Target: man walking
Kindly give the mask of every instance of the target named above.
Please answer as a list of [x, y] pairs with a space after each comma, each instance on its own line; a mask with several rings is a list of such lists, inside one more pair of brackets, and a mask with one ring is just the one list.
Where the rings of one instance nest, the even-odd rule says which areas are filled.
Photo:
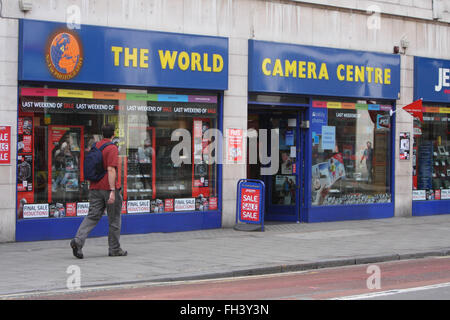
[[83, 258], [82, 248], [86, 239], [91, 231], [98, 223], [106, 208], [109, 226], [108, 242], [109, 246], [109, 256], [127, 256], [127, 251], [122, 250], [120, 246], [121, 216], [122, 200], [120, 183], [117, 178], [118, 156], [118, 149], [115, 145], [111, 143], [114, 135], [115, 128], [114, 124], [105, 124], [102, 128], [103, 139], [94, 145], [102, 152], [103, 167], [107, 173], [98, 181], [91, 181], [89, 195], [89, 212], [81, 224], [74, 239], [70, 243], [74, 256], [80, 259]]

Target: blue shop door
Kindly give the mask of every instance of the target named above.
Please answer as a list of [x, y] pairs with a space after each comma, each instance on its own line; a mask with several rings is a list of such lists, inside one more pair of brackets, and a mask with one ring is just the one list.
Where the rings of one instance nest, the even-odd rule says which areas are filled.
[[[272, 160], [278, 158], [278, 166], [273, 169], [271, 174], [267, 175], [261, 175], [261, 179], [265, 182], [266, 188], [266, 209], [265, 220], [270, 221], [277, 221], [296, 222], [300, 221], [300, 195], [302, 191], [301, 174], [301, 166], [302, 148], [300, 130], [301, 111], [283, 111], [260, 115], [260, 126], [267, 129], [268, 143], [271, 146], [272, 134], [278, 135], [278, 140], [279, 148], [274, 150], [275, 154], [271, 155]], [[276, 130], [275, 133], [271, 130]]]

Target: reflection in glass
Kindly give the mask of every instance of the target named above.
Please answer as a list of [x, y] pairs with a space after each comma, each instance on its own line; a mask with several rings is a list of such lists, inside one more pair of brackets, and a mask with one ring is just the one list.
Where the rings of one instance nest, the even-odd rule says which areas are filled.
[[391, 202], [390, 189], [390, 157], [391, 153], [389, 112], [378, 110], [369, 110], [366, 104], [366, 108], [356, 109], [314, 109], [311, 128], [312, 132], [312, 206], [381, 203]]

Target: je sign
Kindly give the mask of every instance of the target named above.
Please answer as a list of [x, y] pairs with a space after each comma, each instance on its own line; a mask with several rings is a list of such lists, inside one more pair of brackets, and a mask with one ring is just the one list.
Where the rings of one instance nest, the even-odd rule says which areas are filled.
[[10, 162], [11, 150], [11, 127], [9, 126], [0, 126], [0, 165], [10, 165], [11, 161]]
[[251, 224], [261, 224], [261, 230], [264, 231], [264, 201], [265, 187], [263, 182], [259, 180], [242, 179], [238, 181], [237, 198], [237, 210], [236, 223], [241, 222]]

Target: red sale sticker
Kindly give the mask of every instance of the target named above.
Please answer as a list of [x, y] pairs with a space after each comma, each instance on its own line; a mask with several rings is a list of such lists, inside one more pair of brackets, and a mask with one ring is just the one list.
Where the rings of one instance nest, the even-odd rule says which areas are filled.
[[66, 203], [66, 216], [69, 217], [75, 217], [76, 215], [77, 204], [75, 203]]
[[165, 212], [170, 212], [174, 211], [174, 199], [165, 199], [164, 203], [165, 205]]
[[218, 206], [217, 197], [210, 197], [209, 202], [209, 209], [212, 210], [217, 210], [218, 208]]

